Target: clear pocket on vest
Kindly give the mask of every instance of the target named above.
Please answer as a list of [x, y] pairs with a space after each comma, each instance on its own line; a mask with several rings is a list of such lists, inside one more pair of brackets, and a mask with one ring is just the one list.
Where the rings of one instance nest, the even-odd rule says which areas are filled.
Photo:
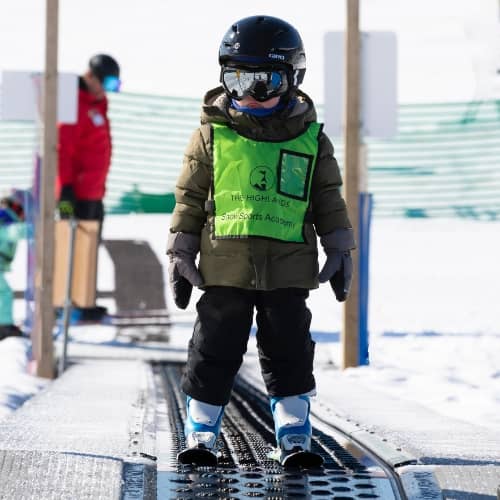
[[277, 190], [279, 194], [299, 200], [307, 201], [308, 191], [309, 181], [312, 169], [314, 157], [310, 155], [293, 151], [281, 149], [278, 167], [278, 183]]

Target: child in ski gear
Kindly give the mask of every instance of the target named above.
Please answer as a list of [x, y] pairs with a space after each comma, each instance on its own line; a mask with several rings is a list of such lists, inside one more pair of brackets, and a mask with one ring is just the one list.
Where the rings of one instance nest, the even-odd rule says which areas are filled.
[[13, 293], [9, 284], [4, 275], [4, 273], [10, 270], [11, 264], [14, 259], [18, 241], [22, 235], [22, 225], [20, 224], [24, 219], [24, 213], [22, 195], [20, 191], [14, 190], [9, 195], [5, 196], [0, 199], [0, 340], [10, 336], [19, 336], [23, 333], [13, 322]]
[[[338, 301], [345, 300], [351, 283], [352, 267], [350, 252], [355, 246], [352, 228], [340, 190], [342, 181], [331, 143], [318, 123], [313, 101], [298, 88], [304, 77], [306, 61], [301, 37], [295, 28], [283, 20], [267, 16], [253, 16], [235, 22], [225, 34], [219, 49], [220, 79], [222, 86], [209, 91], [205, 97], [200, 126], [192, 136], [176, 186], [176, 205], [172, 218], [168, 243], [170, 282], [175, 303], [181, 308], [188, 307], [193, 285], [205, 291], [197, 304], [197, 315], [181, 387], [188, 396], [185, 432], [188, 446], [212, 448], [219, 433], [222, 414], [246, 350], [255, 308], [259, 359], [276, 426], [277, 445], [283, 449], [310, 450], [309, 396], [316, 394], [313, 370], [314, 345], [310, 333], [311, 314], [305, 303], [310, 291], [321, 283], [330, 280]], [[317, 243], [317, 235], [328, 258], [319, 274]], [[199, 268], [195, 264], [200, 253]]]

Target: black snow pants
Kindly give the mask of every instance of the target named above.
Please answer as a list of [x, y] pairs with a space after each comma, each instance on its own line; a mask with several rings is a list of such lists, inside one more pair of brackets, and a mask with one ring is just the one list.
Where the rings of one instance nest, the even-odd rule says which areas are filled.
[[305, 303], [309, 293], [308, 289], [286, 288], [269, 291], [258, 291], [216, 286], [207, 288], [197, 304], [197, 316], [192, 337], [189, 343], [187, 364], [182, 380], [182, 390], [194, 399], [215, 405], [225, 405], [229, 401], [234, 379], [241, 365], [246, 350], [253, 319], [254, 307], [256, 312], [258, 356], [265, 385], [270, 396], [287, 396], [305, 393], [316, 388], [313, 373], [314, 345], [310, 335], [311, 314]]

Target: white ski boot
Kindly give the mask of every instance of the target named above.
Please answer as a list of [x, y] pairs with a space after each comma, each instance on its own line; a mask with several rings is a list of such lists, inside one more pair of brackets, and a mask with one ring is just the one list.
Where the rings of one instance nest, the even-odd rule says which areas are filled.
[[271, 397], [271, 410], [273, 415], [277, 445], [281, 449], [289, 451], [296, 449], [296, 451], [309, 451], [311, 444], [311, 435], [312, 431], [309, 416], [310, 407], [309, 396], [303, 395], [298, 396], [280, 397]]
[[310, 408], [309, 395], [296, 395], [298, 396], [278, 397], [272, 397], [270, 402], [275, 426], [275, 432], [277, 445], [277, 449], [268, 456], [279, 461], [283, 466], [290, 467], [313, 467], [320, 466], [323, 462], [321, 456], [315, 453], [311, 452], [311, 443], [312, 429], [309, 418]]
[[217, 456], [215, 450], [215, 444], [219, 435], [222, 417], [224, 412], [224, 407], [202, 402], [194, 399], [188, 396], [186, 405], [187, 409], [187, 414], [184, 428], [184, 432], [186, 440], [186, 448], [178, 454], [178, 461], [185, 464], [206, 465], [217, 465]]

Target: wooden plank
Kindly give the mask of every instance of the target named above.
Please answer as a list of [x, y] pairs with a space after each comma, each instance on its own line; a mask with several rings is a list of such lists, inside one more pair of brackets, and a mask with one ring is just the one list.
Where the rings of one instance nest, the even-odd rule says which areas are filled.
[[35, 314], [33, 334], [33, 343], [36, 366], [36, 375], [41, 377], [54, 378], [54, 358], [52, 332], [54, 320], [54, 314], [52, 302], [53, 290], [54, 242], [54, 223], [55, 201], [54, 196], [55, 174], [57, 166], [57, 83], [58, 69], [57, 65], [58, 47], [58, 0], [46, 0], [46, 45], [43, 102], [43, 138], [42, 161], [40, 184], [40, 210], [36, 230], [35, 308]]
[[[359, 0], [346, 0], [347, 15], [346, 48], [345, 94], [344, 137], [345, 142], [344, 157], [345, 170], [344, 179], [345, 199], [356, 239], [359, 243], [359, 202], [360, 124], [360, 44], [359, 21]], [[343, 318], [342, 341], [342, 368], [359, 366], [359, 255], [358, 251], [352, 251], [354, 274], [350, 296], [345, 303]]]

